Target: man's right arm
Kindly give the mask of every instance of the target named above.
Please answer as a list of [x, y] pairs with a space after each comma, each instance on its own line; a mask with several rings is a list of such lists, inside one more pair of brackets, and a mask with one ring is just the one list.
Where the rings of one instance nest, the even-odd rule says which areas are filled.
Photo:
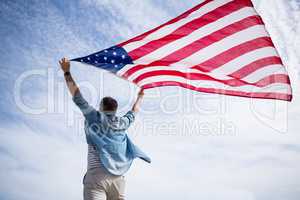
[[87, 120], [90, 121], [96, 118], [97, 113], [95, 109], [89, 105], [87, 101], [82, 97], [81, 93], [70, 72], [70, 63], [68, 59], [64, 58], [59, 61], [59, 62], [64, 73], [65, 81], [70, 93], [71, 93], [73, 101], [79, 108], [80, 109]]
[[76, 84], [71, 75], [70, 70], [70, 61], [68, 59], [64, 58], [60, 60], [59, 63], [63, 72], [64, 72], [64, 77], [68, 88], [72, 96], [74, 97], [77, 92], [80, 92], [79, 89]]

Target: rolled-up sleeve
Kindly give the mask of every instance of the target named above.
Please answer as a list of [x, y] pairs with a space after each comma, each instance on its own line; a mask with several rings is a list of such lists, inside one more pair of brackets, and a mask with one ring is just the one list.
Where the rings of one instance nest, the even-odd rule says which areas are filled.
[[96, 120], [97, 116], [97, 112], [93, 107], [89, 105], [87, 101], [84, 99], [79, 91], [77, 91], [73, 97], [72, 99], [73, 101], [81, 111], [87, 120]]
[[124, 122], [125, 129], [129, 128], [130, 125], [134, 122], [135, 118], [135, 113], [132, 111], [128, 111], [122, 118], [123, 124]]

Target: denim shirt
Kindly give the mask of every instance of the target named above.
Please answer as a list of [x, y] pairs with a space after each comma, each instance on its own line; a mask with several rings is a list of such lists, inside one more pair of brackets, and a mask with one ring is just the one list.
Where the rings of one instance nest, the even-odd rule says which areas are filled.
[[129, 170], [132, 163], [135, 158], [140, 158], [145, 161], [149, 163], [151, 162], [151, 159], [136, 146], [132, 142], [128, 136], [126, 131], [133, 122], [135, 118], [134, 112], [130, 111], [122, 117], [118, 117], [113, 113], [104, 113], [96, 110], [88, 104], [79, 91], [77, 91], [73, 98], [74, 103], [79, 107], [85, 118], [85, 129], [86, 139], [87, 143], [94, 146], [99, 154], [100, 160], [104, 167], [110, 174], [117, 175], [122, 175]]

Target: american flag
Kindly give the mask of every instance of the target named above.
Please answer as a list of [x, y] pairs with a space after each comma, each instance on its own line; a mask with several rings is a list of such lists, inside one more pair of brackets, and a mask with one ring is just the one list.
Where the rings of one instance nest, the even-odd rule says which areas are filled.
[[277, 99], [291, 101], [292, 97], [292, 91], [288, 74], [260, 17], [255, 10], [250, 0], [207, 0], [198, 5], [179, 16], [149, 31], [120, 44], [84, 57], [77, 58], [72, 60], [92, 65], [109, 71], [136, 84], [145, 89], [164, 86], [178, 86], [196, 91], [254, 98]]

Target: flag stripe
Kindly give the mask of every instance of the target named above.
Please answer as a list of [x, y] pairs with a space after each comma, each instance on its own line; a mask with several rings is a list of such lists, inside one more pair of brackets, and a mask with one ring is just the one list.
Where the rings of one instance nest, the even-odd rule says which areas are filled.
[[274, 64], [276, 65], [272, 65], [264, 66], [264, 67], [259, 69], [254, 72], [256, 73], [251, 73], [246, 76], [241, 79], [248, 82], [254, 82], [272, 74], [286, 74], [287, 76], [287, 73], [283, 67], [281, 66], [283, 65], [276, 64], [278, 65]]
[[262, 23], [261, 19], [257, 16], [251, 16], [239, 21], [229, 25], [224, 28], [217, 31], [194, 42], [158, 60], [146, 65], [138, 65], [133, 68], [131, 68], [125, 75], [124, 73], [124, 77], [128, 77], [131, 73], [144, 68], [154, 66], [169, 65], [178, 62], [183, 59], [204, 48], [216, 42], [237, 32], [258, 24], [262, 24]]
[[291, 93], [287, 93], [283, 91], [277, 93], [271, 92], [252, 92], [238, 91], [226, 89], [221, 89], [212, 87], [208, 88], [202, 87], [198, 87], [185, 83], [178, 82], [174, 81], [161, 81], [159, 82], [155, 82], [143, 85], [142, 88], [144, 89], [148, 89], [157, 87], [170, 86], [179, 86], [188, 89], [200, 92], [211, 93], [221, 94], [233, 96], [245, 97], [252, 98], [273, 99], [283, 100], [287, 101], [291, 101], [292, 97]]
[[[148, 72], [155, 71], [166, 70], [177, 71], [185, 73], [200, 73], [199, 71], [199, 70], [194, 69], [190, 68], [175, 67], [158, 66], [154, 66], [150, 68], [145, 68], [138, 71], [132, 75], [128, 77], [128, 80], [132, 81], [134, 80], [141, 75]], [[215, 78], [220, 79], [226, 80], [228, 79], [232, 79], [232, 77], [226, 76], [225, 76], [222, 74], [215, 74], [211, 73], [201, 72], [202, 73]]]
[[182, 77], [166, 75], [161, 75], [160, 77], [156, 76], [151, 76], [153, 77], [146, 78], [139, 82], [137, 85], [143, 88], [145, 87], [143, 86], [153, 83], [159, 82], [162, 80], [159, 78], [163, 77], [165, 82], [174, 81], [180, 83], [187, 84], [191, 85], [195, 87], [214, 88], [219, 89], [228, 89], [236, 91], [251, 92], [264, 92], [269, 91], [267, 92], [282, 93], [286, 93], [291, 94], [291, 91], [287, 89], [286, 85], [288, 85], [288, 83], [273, 83], [266, 86], [258, 87], [259, 86], [249, 85], [243, 85], [234, 87], [221, 82], [220, 82], [213, 80], [190, 80]]
[[245, 1], [241, 1], [241, 3], [239, 3], [232, 1], [200, 17], [185, 24], [168, 35], [161, 38], [157, 40], [153, 40], [142, 46], [136, 49], [131, 51], [128, 53], [130, 57], [134, 60], [136, 60], [142, 57], [163, 46], [186, 35], [188, 35], [198, 29], [208, 24], [212, 23], [225, 16], [233, 12], [250, 5], [245, 3]]
[[274, 47], [272, 46], [268, 46], [266, 47], [260, 48], [244, 54], [234, 59], [223, 65], [218, 68], [211, 71], [212, 73], [229, 75], [234, 73], [244, 66], [251, 64], [251, 63], [256, 61], [267, 57], [278, 56], [278, 55]]
[[282, 64], [282, 63], [281, 59], [277, 56], [274, 56], [270, 57], [266, 57], [255, 61], [241, 68], [235, 72], [229, 75], [230, 76], [239, 79], [241, 79], [257, 70], [270, 65], [277, 64]]
[[[215, 79], [228, 80], [235, 78], [236, 77], [226, 76], [224, 74], [220, 74], [207, 72], [200, 72], [197, 70], [189, 68], [171, 67], [162, 66], [158, 66], [150, 68], [145, 68], [136, 72], [131, 76], [127, 79], [133, 82], [137, 82], [137, 80], [141, 79], [140, 76], [147, 73], [152, 72], [165, 70], [182, 72], [183, 73], [197, 73], [204, 74], [211, 77]], [[254, 72], [256, 71], [250, 72], [249, 72], [247, 76], [241, 79], [241, 80], [246, 82], [253, 83], [273, 74], [287, 74], [284, 68], [279, 64], [275, 64], [271, 65], [265, 66], [257, 70], [260, 70], [263, 72], [259, 73]]]
[[[257, 16], [257, 15], [252, 8], [246, 7], [235, 12], [225, 17], [220, 19], [213, 23], [207, 25], [198, 29], [192, 33], [170, 43], [146, 55], [139, 59], [135, 60], [135, 63], [142, 64], [149, 64], [149, 60], [151, 60], [155, 57], [158, 60], [162, 59], [178, 50], [179, 50], [193, 43], [199, 43], [204, 41], [198, 41], [205, 37], [207, 37], [212, 34], [218, 34], [219, 29], [224, 29], [228, 26], [235, 24], [244, 19], [253, 16]], [[228, 29], [222, 31], [224, 35], [222, 38], [219, 34], [218, 38], [222, 39], [229, 35], [239, 31], [234, 29], [235, 27], [230, 27], [233, 29], [232, 32], [228, 32]], [[262, 20], [254, 19], [258, 24], [262, 24]], [[239, 25], [241, 26], [236, 26], [241, 29], [245, 26]], [[211, 38], [206, 38], [209, 39]]]
[[[173, 66], [192, 67], [190, 63], [200, 63], [201, 61], [205, 61], [213, 58], [212, 57], [212, 56], [220, 54], [227, 51], [228, 53], [228, 49], [232, 48], [238, 45], [243, 41], [252, 40], [257, 38], [258, 37], [265, 37], [269, 35], [264, 31], [263, 32], [264, 28], [262, 25], [255, 25], [244, 30], [237, 32], [234, 34], [229, 36], [206, 47], [199, 50], [193, 54], [192, 55], [180, 60], [179, 62], [171, 64]], [[146, 66], [142, 65], [135, 65], [137, 66], [133, 66], [125, 72], [122, 76], [125, 78], [129, 77], [132, 74], [138, 70], [143, 68]], [[272, 46], [272, 43], [269, 43], [269, 46]], [[153, 57], [157, 57], [154, 54]], [[193, 67], [197, 68], [196, 66]]]
[[208, 60], [199, 64], [200, 65], [193, 66], [193, 68], [203, 71], [211, 71], [240, 56], [244, 54], [252, 51], [256, 49], [270, 46], [274, 46], [273, 45], [270, 38], [268, 37], [261, 37], [246, 42], [233, 47], [227, 50]]
[[268, 76], [256, 82], [252, 83], [237, 79], [233, 79], [223, 80], [214, 78], [206, 74], [200, 73], [186, 73], [178, 71], [166, 70], [156, 70], [158, 71], [153, 71], [145, 73], [133, 80], [133, 82], [138, 84], [143, 80], [150, 77], [158, 76], [164, 75], [181, 77], [190, 80], [207, 80], [219, 82], [223, 83], [229, 86], [234, 87], [246, 85], [251, 85], [259, 87], [264, 87], [270, 84], [277, 83], [289, 83], [288, 76], [285, 74], [278, 74], [274, 75], [274, 74]]
[[264, 30], [264, 26], [260, 25], [257, 25], [238, 32], [225, 38], [210, 45], [181, 60], [182, 61], [172, 64], [172, 66], [192, 67], [190, 66], [193, 64], [199, 64], [208, 60], [211, 59], [217, 55], [221, 54], [226, 51], [227, 51], [232, 48], [248, 41], [249, 41], [262, 37], [268, 37], [268, 35]]

